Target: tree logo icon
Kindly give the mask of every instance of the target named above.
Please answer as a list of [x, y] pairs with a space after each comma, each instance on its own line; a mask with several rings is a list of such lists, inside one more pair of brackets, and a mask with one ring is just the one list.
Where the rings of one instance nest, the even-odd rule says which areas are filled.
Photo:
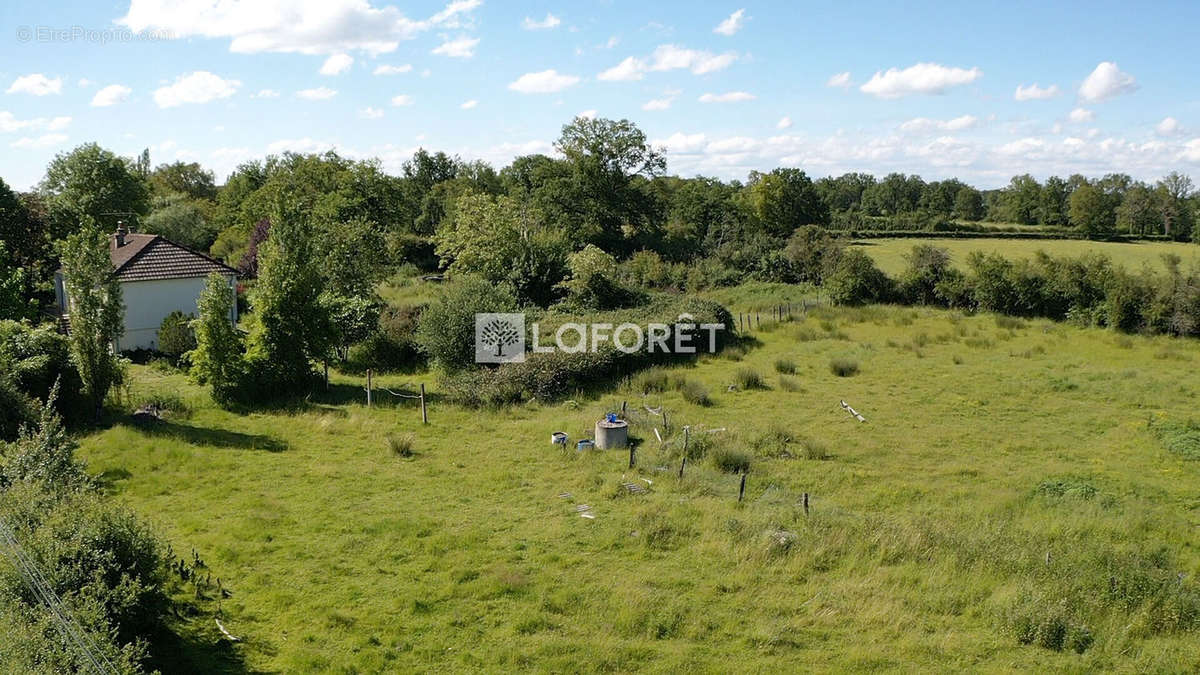
[[523, 313], [477, 313], [475, 317], [475, 363], [493, 363], [522, 362], [525, 358], [525, 330]]

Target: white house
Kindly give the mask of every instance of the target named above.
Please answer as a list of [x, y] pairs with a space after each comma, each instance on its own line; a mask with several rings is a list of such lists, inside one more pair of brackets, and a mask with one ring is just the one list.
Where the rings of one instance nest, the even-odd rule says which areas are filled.
[[[124, 333], [115, 342], [115, 350], [156, 349], [157, 333], [164, 318], [175, 310], [187, 314], [197, 314], [199, 297], [206, 285], [208, 276], [215, 271], [227, 278], [231, 294], [236, 292], [237, 271], [210, 257], [157, 235], [130, 233], [121, 224], [110, 240], [110, 253], [115, 276], [120, 280], [124, 307]], [[70, 300], [66, 295], [61, 269], [55, 277], [56, 294], [60, 311], [69, 317]], [[236, 301], [230, 315], [231, 322], [237, 322]]]

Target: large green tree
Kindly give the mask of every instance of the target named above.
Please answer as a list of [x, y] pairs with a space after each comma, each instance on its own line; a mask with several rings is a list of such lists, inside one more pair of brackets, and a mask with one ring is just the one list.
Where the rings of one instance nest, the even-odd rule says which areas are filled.
[[106, 395], [110, 389], [121, 382], [123, 375], [121, 363], [113, 352], [114, 341], [122, 334], [124, 310], [120, 283], [113, 274], [108, 235], [93, 223], [87, 221], [79, 231], [67, 237], [60, 246], [65, 287], [69, 299], [70, 335], [71, 353], [82, 382], [84, 392], [91, 402], [98, 421]]
[[765, 174], [753, 172], [745, 189], [746, 197], [750, 210], [769, 234], [778, 237], [785, 237], [798, 227], [805, 225], [824, 225], [829, 223], [829, 211], [812, 182], [803, 171], [793, 168], [779, 168]]
[[69, 152], [58, 154], [50, 163], [39, 189], [45, 199], [53, 229], [52, 239], [61, 239], [78, 230], [85, 220], [96, 223], [104, 230], [114, 230], [118, 220], [137, 219], [148, 211], [150, 190], [135, 161], [118, 156], [94, 143], [87, 143]]
[[240, 337], [232, 323], [234, 295], [226, 277], [214, 273], [209, 276], [198, 303], [199, 317], [193, 323], [197, 347], [192, 352], [191, 374], [199, 382], [210, 385], [212, 398], [220, 405], [228, 406], [238, 399], [246, 372]]
[[1103, 238], [1111, 235], [1114, 230], [1116, 219], [1115, 209], [1111, 198], [1101, 187], [1092, 183], [1086, 183], [1073, 191], [1069, 200], [1069, 216], [1072, 224], [1090, 238]]

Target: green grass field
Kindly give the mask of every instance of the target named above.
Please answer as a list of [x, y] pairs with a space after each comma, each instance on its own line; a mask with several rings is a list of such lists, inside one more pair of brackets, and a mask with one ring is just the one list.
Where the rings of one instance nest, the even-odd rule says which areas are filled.
[[[180, 660], [228, 670], [371, 672], [503, 670], [701, 672], [893, 670], [1184, 671], [1196, 664], [1200, 509], [1200, 463], [1165, 449], [1148, 423], [1182, 422], [1197, 412], [1199, 343], [1121, 335], [1051, 323], [887, 307], [828, 311], [754, 333], [756, 344], [668, 371], [706, 386], [711, 405], [692, 405], [674, 391], [643, 396], [628, 384], [605, 395], [484, 412], [461, 409], [437, 399], [433, 375], [379, 377], [391, 389], [431, 384], [430, 424], [423, 427], [415, 404], [378, 392], [383, 404], [367, 410], [360, 379], [336, 375], [331, 393], [286, 411], [233, 414], [215, 409], [184, 377], [135, 368], [137, 392], [180, 391], [192, 412], [152, 428], [121, 424], [84, 438], [82, 455], [116, 495], [153, 523], [182, 552], [194, 547], [233, 595], [222, 603], [224, 625], [244, 642], [220, 649], [210, 612], [185, 620], [197, 646]], [[629, 403], [639, 444], [637, 469], [624, 451], [577, 453], [547, 443], [555, 429], [577, 438], [623, 399]], [[738, 503], [739, 476], [721, 472], [712, 458], [740, 450], [753, 454], [744, 502]], [[683, 424], [691, 425], [691, 450], [717, 442], [678, 479]], [[399, 458], [388, 449], [388, 434], [413, 434], [415, 456]], [[765, 389], [729, 390], [746, 367], [763, 375]], [[857, 362], [859, 374], [840, 378], [830, 371], [833, 358]], [[1060, 626], [1068, 647], [1052, 651], [1035, 643], [1054, 639]], [[644, 406], [666, 406], [671, 431]], [[839, 406], [843, 399], [866, 417], [860, 424]], [[791, 361], [795, 375], [776, 375], [776, 361]], [[647, 486], [648, 494], [628, 494], [624, 481]], [[579, 517], [579, 504], [588, 504], [595, 519]]]
[[998, 253], [1012, 259], [1030, 258], [1039, 250], [1058, 256], [1077, 256], [1093, 251], [1107, 254], [1117, 263], [1135, 271], [1145, 264], [1157, 270], [1162, 270], [1161, 254], [1170, 253], [1180, 256], [1185, 266], [1192, 263], [1200, 263], [1200, 245], [1176, 242], [1097, 242], [1082, 240], [1040, 240], [1024, 239], [908, 238], [858, 240], [854, 244], [872, 256], [883, 271], [893, 276], [900, 274], [908, 266], [904, 257], [915, 245], [930, 244], [949, 250], [955, 263], [962, 266], [970, 252], [978, 250], [990, 253]]

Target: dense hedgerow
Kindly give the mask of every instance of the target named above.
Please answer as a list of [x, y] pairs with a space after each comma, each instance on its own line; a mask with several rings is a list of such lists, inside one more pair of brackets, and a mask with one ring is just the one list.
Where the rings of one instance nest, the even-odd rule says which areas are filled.
[[[596, 351], [527, 353], [525, 361], [460, 371], [447, 376], [445, 386], [449, 399], [469, 405], [499, 405], [531, 399], [552, 400], [652, 365], [692, 356], [687, 354], [648, 353], [644, 350], [627, 354], [606, 343]], [[728, 310], [714, 302], [692, 298], [664, 297], [638, 309], [588, 317], [588, 321], [603, 321], [617, 324], [627, 321], [644, 326], [652, 322], [666, 323], [673, 328], [667, 344], [674, 344], [675, 323], [682, 314], [690, 316], [687, 322], [698, 326], [689, 330], [691, 344], [701, 353], [708, 348], [708, 332], [698, 328], [699, 324], [714, 323], [732, 326], [732, 318]], [[544, 335], [550, 335], [554, 326], [565, 322], [569, 317], [549, 316], [541, 323]], [[728, 331], [716, 331], [715, 347], [720, 350], [729, 338]], [[644, 386], [659, 386], [645, 381]]]

